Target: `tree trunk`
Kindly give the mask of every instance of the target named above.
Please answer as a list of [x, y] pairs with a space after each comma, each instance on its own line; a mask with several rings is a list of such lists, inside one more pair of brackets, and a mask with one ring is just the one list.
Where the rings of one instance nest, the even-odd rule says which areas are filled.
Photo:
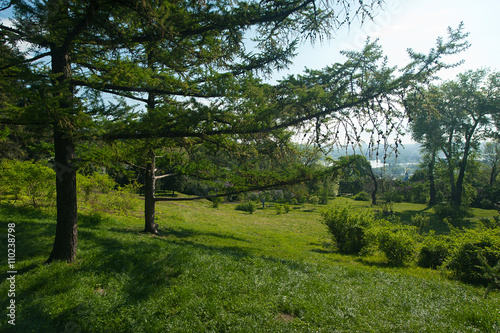
[[374, 189], [371, 194], [372, 201], [372, 205], [376, 205], [376, 195], [378, 191], [378, 185], [375, 174], [374, 174], [372, 169], [370, 167], [370, 176], [374, 184]]
[[75, 260], [77, 244], [77, 204], [76, 171], [72, 163], [75, 158], [75, 145], [72, 136], [71, 129], [65, 128], [66, 124], [71, 123], [73, 100], [73, 91], [68, 81], [71, 76], [71, 64], [69, 54], [62, 49], [53, 46], [52, 51], [52, 72], [56, 77], [53, 81], [54, 86], [59, 89], [59, 106], [61, 113], [55, 117], [54, 134], [54, 139], [55, 159], [54, 166], [56, 173], [56, 201], [57, 217], [56, 234], [52, 251], [47, 261], [61, 260], [71, 262]]
[[145, 187], [145, 229], [144, 231], [149, 233], [158, 234], [158, 226], [155, 222], [155, 159], [153, 156], [152, 163], [147, 164], [146, 176]]
[[56, 172], [56, 189], [57, 195], [56, 199], [57, 217], [56, 234], [52, 251], [47, 261], [61, 260], [70, 262], [75, 261], [77, 245], [77, 206], [76, 183], [76, 172], [71, 164], [71, 160], [74, 159], [74, 144], [71, 138], [66, 137], [59, 129], [54, 129], [55, 167]]
[[431, 206], [435, 205], [437, 203], [436, 192], [435, 183], [434, 170], [436, 155], [436, 151], [433, 151], [432, 154], [430, 163], [428, 164], [429, 174], [429, 180], [430, 184], [429, 193], [429, 200], [428, 205]]

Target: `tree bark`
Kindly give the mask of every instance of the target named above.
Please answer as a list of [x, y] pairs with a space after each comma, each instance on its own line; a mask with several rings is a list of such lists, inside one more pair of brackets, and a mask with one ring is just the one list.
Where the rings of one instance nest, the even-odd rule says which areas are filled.
[[436, 156], [436, 152], [437, 151], [433, 150], [430, 163], [428, 164], [429, 176], [429, 180], [430, 184], [429, 189], [429, 199], [428, 206], [432, 206], [436, 204], [437, 203], [436, 192], [435, 184], [434, 169]]
[[147, 164], [146, 176], [145, 187], [145, 227], [144, 231], [149, 233], [158, 234], [158, 226], [155, 222], [155, 159], [153, 156], [152, 163]]
[[77, 206], [76, 183], [76, 171], [71, 164], [71, 160], [74, 159], [74, 144], [71, 138], [65, 136], [63, 132], [57, 129], [54, 132], [55, 162], [54, 167], [56, 171], [56, 189], [57, 195], [56, 199], [57, 217], [56, 234], [52, 251], [47, 262], [51, 262], [55, 260], [60, 260], [68, 262], [72, 262], [76, 259], [77, 239]]
[[71, 76], [71, 65], [69, 53], [64, 49], [56, 47], [52, 47], [52, 73], [56, 75], [53, 83], [59, 90], [59, 95], [53, 97], [59, 98], [59, 106], [61, 113], [56, 115], [54, 130], [54, 141], [55, 157], [54, 166], [56, 173], [56, 201], [57, 217], [56, 234], [52, 251], [47, 261], [61, 260], [69, 262], [74, 261], [76, 257], [77, 239], [77, 204], [76, 171], [72, 163], [75, 158], [75, 145], [72, 136], [71, 129], [67, 128], [67, 124], [71, 124], [73, 100], [73, 90], [69, 84], [69, 80]]
[[377, 204], [376, 195], [378, 191], [378, 185], [376, 177], [374, 173], [373, 172], [372, 168], [370, 166], [370, 177], [372, 180], [374, 184], [374, 189], [371, 194], [372, 201], [372, 205], [376, 205]]

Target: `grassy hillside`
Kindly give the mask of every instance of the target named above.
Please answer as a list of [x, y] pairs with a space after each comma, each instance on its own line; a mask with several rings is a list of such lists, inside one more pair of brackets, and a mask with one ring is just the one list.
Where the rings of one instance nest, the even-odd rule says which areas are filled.
[[[79, 222], [78, 260], [71, 264], [62, 263], [42, 264], [50, 253], [55, 229], [54, 215], [36, 210], [8, 207], [0, 208], [1, 231], [1, 248], [6, 249], [6, 223], [16, 223], [16, 326], [9, 325], [5, 316], [0, 322], [1, 332], [334, 332], [500, 332], [500, 295], [496, 291], [484, 300], [484, 289], [449, 280], [439, 272], [415, 267], [394, 268], [386, 267], [384, 257], [376, 255], [362, 257], [342, 256], [334, 251], [326, 227], [320, 223], [318, 207], [306, 206], [278, 216], [272, 207], [251, 214], [234, 210], [234, 204], [224, 204], [215, 210], [205, 201], [191, 202], [159, 203], [157, 218], [162, 233], [158, 237], [141, 233], [143, 223], [139, 213], [125, 215], [93, 213], [83, 207]], [[7, 295], [9, 287], [6, 262], [2, 260], [0, 294]], [[395, 206], [394, 210], [403, 217], [409, 210], [424, 211], [425, 206]], [[348, 200], [354, 209], [370, 209], [366, 204]], [[5, 310], [9, 300], [2, 296], [0, 306]], [[335, 199], [332, 204], [344, 204], [347, 199]]]

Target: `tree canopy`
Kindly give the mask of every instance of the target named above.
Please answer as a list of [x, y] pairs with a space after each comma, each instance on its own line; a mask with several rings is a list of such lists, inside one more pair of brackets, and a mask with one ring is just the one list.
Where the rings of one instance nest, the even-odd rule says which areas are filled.
[[462, 194], [465, 175], [469, 160], [474, 151], [478, 151], [482, 141], [493, 138], [496, 132], [494, 122], [500, 112], [499, 95], [500, 89], [498, 73], [484, 69], [459, 74], [456, 80], [445, 82], [436, 86], [432, 86], [408, 100], [409, 111], [412, 117], [411, 127], [414, 139], [418, 142], [423, 143], [425, 150], [435, 155], [438, 150], [443, 154], [447, 164], [450, 190], [450, 198], [454, 205], [458, 206], [462, 205]]

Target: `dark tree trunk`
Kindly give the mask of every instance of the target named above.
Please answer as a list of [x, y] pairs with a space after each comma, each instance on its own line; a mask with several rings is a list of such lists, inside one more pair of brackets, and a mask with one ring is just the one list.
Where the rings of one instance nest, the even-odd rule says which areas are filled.
[[153, 157], [152, 163], [148, 163], [146, 172], [145, 191], [145, 229], [144, 231], [149, 233], [158, 234], [158, 226], [155, 222], [155, 158]]
[[[76, 171], [72, 162], [75, 158], [75, 146], [70, 129], [65, 128], [65, 124], [71, 123], [72, 112], [60, 115], [55, 118], [54, 132], [54, 141], [55, 157], [54, 168], [56, 172], [56, 201], [57, 217], [56, 234], [52, 251], [47, 261], [61, 260], [71, 262], [75, 260], [77, 244], [77, 204]], [[68, 81], [71, 76], [71, 64], [69, 54], [62, 49], [54, 47], [52, 49], [52, 71], [56, 76], [52, 83], [59, 89], [59, 107], [63, 114], [73, 107], [73, 91]]]
[[430, 163], [428, 164], [429, 174], [429, 180], [430, 184], [429, 193], [429, 200], [428, 205], [431, 206], [435, 205], [437, 203], [436, 192], [435, 184], [434, 169], [436, 156], [436, 152], [434, 151], [433, 150]]
[[372, 205], [376, 205], [377, 201], [376, 199], [376, 195], [378, 191], [378, 185], [375, 174], [374, 174], [372, 169], [370, 167], [370, 176], [374, 184], [374, 189], [371, 194], [372, 201]]
[[66, 137], [62, 132], [57, 129], [54, 132], [55, 162], [54, 166], [56, 173], [56, 186], [57, 196], [56, 200], [57, 218], [56, 233], [52, 251], [47, 262], [51, 262], [55, 260], [60, 260], [70, 262], [74, 261], [76, 256], [77, 242], [77, 206], [76, 183], [76, 172], [71, 164], [71, 160], [74, 159], [74, 145], [71, 138]]

